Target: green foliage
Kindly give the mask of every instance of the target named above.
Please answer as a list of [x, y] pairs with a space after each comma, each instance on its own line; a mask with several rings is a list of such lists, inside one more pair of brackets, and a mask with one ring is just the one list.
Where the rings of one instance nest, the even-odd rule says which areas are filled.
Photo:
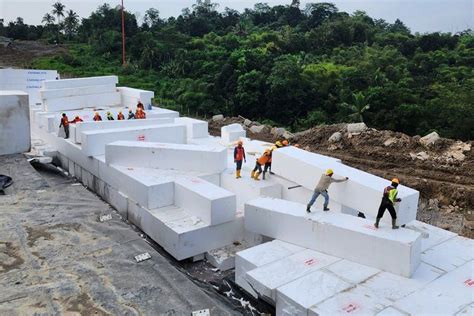
[[374, 128], [391, 129], [414, 135], [436, 130], [444, 136], [473, 140], [474, 112], [474, 34], [468, 31], [453, 35], [448, 33], [414, 34], [398, 19], [393, 24], [369, 17], [365, 12], [357, 11], [350, 15], [339, 11], [332, 3], [310, 3], [302, 10], [298, 1], [288, 1], [288, 5], [271, 6], [260, 3], [242, 13], [226, 8], [218, 13], [216, 3], [206, 0], [198, 0], [194, 6], [175, 18], [161, 19], [158, 10], [152, 8], [146, 12], [143, 25], [139, 26], [135, 15], [125, 12], [127, 52], [127, 66], [121, 67], [121, 9], [104, 4], [77, 25], [74, 11], [62, 15], [55, 11], [57, 18], [64, 22], [64, 35], [51, 14], [43, 18], [44, 26], [37, 27], [25, 25], [21, 19], [0, 28], [0, 34], [22, 39], [31, 37], [53, 39], [58, 33], [70, 42], [68, 54], [34, 61], [34, 67], [55, 69], [76, 76], [119, 74], [121, 84], [155, 91], [155, 103], [180, 111], [184, 114], [207, 116], [214, 114], [241, 115], [254, 120], [267, 121], [296, 130], [308, 128], [314, 125], [354, 121], [363, 121]]

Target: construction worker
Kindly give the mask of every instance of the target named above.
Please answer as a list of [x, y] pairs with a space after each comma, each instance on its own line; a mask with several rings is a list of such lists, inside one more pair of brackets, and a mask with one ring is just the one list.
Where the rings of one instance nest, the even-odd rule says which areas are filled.
[[114, 120], [114, 118], [111, 112], [109, 112], [111, 111], [107, 112], [107, 120], [112, 121]]
[[145, 111], [141, 108], [137, 108], [135, 115], [135, 118], [138, 119], [146, 119], [146, 115]]
[[100, 112], [95, 112], [95, 114], [93, 118], [93, 121], [102, 121], [102, 119], [99, 113]]
[[125, 118], [122, 112], [123, 111], [119, 111], [118, 115], [117, 116], [117, 120], [125, 120]]
[[128, 116], [127, 120], [128, 118], [128, 120], [135, 119], [135, 115], [131, 109], [129, 109]]
[[251, 173], [251, 178], [253, 178], [255, 180], [259, 181], [259, 176], [262, 172], [262, 166], [263, 166], [267, 163], [269, 159], [271, 154], [271, 150], [267, 148], [261, 157], [257, 159], [255, 168], [253, 170]]
[[137, 107], [137, 110], [139, 108], [143, 110], [144, 112], [144, 109], [145, 111], [144, 106], [141, 102], [142, 101], [139, 101], [136, 107]]
[[283, 141], [280, 142], [280, 141], [275, 142], [275, 145], [272, 146], [270, 154], [270, 157], [268, 161], [265, 165], [263, 172], [263, 180], [265, 180], [265, 175], [268, 170], [271, 175], [275, 174], [271, 171], [272, 156], [273, 152], [273, 151], [279, 148], [285, 147], [289, 145], [289, 143], [287, 140], [283, 140]]
[[75, 120], [73, 120], [69, 123], [73, 124], [81, 122], [83, 122], [83, 120], [79, 117], [81, 116], [76, 115], [74, 119]]
[[62, 113], [62, 116], [61, 121], [59, 127], [63, 127], [64, 128], [65, 136], [66, 139], [69, 138], [69, 121], [67, 115], [64, 113]]
[[245, 150], [243, 146], [243, 142], [242, 141], [238, 141], [237, 145], [234, 149], [234, 161], [236, 164], [236, 179], [242, 178], [241, 177], [241, 173], [242, 163], [243, 161], [246, 162], [246, 157]]
[[306, 210], [309, 214], [311, 211], [310, 209], [320, 194], [324, 197], [324, 206], [323, 211], [329, 211], [328, 205], [329, 201], [329, 197], [327, 191], [331, 183], [338, 183], [347, 181], [350, 178], [346, 177], [343, 179], [335, 179], [332, 177], [334, 173], [332, 169], [328, 169], [325, 174], [322, 175], [315, 189], [311, 199], [308, 204]]
[[396, 224], [397, 215], [394, 207], [394, 203], [401, 202], [401, 198], [397, 198], [398, 192], [397, 188], [400, 183], [399, 178], [395, 178], [391, 180], [391, 185], [386, 187], [383, 192], [383, 195], [374, 226], [379, 229], [379, 223], [384, 214], [385, 210], [388, 209], [390, 214], [392, 218], [392, 229], [396, 229], [400, 228]]

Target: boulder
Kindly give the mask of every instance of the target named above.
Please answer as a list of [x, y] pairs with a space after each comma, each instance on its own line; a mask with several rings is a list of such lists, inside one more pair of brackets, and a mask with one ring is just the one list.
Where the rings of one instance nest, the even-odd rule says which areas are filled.
[[397, 141], [397, 139], [392, 137], [393, 138], [389, 138], [384, 142], [384, 146], [386, 146], [387, 147], [392, 145], [396, 143]]
[[350, 133], [360, 133], [368, 129], [365, 123], [350, 123], [352, 124], [347, 124], [347, 132]]
[[420, 143], [425, 146], [429, 146], [433, 145], [437, 142], [439, 141], [440, 137], [437, 132], [433, 132], [419, 139]]
[[248, 127], [252, 124], [252, 121], [248, 119], [245, 119], [244, 121], [244, 125]]
[[250, 128], [250, 132], [255, 133], [253, 134], [258, 134], [263, 132], [265, 128], [264, 124], [259, 126], [251, 126]]
[[215, 122], [224, 120], [224, 116], [221, 114], [217, 114], [219, 115], [215, 115], [212, 117], [212, 121], [214, 121]]
[[271, 134], [277, 137], [282, 137], [286, 131], [284, 128], [282, 128], [274, 127], [273, 129], [272, 127]]
[[340, 132], [336, 132], [334, 133], [329, 137], [328, 142], [332, 143], [341, 141], [342, 137], [342, 133]]
[[294, 139], [295, 136], [293, 136], [295, 135], [287, 131], [285, 131], [282, 136], [285, 139], [290, 140]]

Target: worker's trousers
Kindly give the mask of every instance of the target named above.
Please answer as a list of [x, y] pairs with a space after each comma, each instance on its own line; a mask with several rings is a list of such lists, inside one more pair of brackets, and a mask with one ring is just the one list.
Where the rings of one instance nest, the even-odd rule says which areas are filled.
[[384, 214], [386, 209], [388, 209], [389, 212], [393, 220], [397, 218], [396, 212], [394, 208], [393, 203], [389, 200], [385, 198], [383, 198], [378, 211], [377, 218], [382, 218]]
[[262, 169], [261, 165], [257, 162], [255, 168], [253, 170], [254, 172], [259, 171], [257, 172], [262, 173]]
[[321, 195], [324, 197], [324, 208], [328, 208], [329, 198], [327, 191], [326, 190], [324, 191], [314, 191], [314, 192], [311, 199], [308, 204], [308, 207], [311, 207], [315, 202], [317, 198]]
[[66, 139], [69, 138], [69, 126], [67, 125], [62, 126], [64, 127], [65, 137]]
[[237, 160], [235, 161], [236, 165], [236, 170], [241, 170], [242, 168], [242, 166], [243, 160]]

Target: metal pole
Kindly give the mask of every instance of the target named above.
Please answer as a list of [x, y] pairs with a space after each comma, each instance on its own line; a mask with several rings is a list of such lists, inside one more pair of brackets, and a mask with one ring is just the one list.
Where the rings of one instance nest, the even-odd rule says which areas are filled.
[[126, 60], [125, 43], [125, 32], [124, 15], [124, 7], [123, 0], [120, 2], [122, 3], [121, 7], [122, 23], [122, 60], [124, 66], [126, 64]]

